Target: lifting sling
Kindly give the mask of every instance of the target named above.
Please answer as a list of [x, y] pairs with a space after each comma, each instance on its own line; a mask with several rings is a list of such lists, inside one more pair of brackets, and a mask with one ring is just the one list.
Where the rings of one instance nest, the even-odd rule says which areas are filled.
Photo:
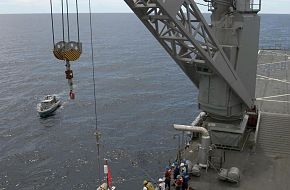
[[[55, 42], [54, 17], [53, 19], [53, 5], [52, 0], [50, 0], [51, 14], [52, 33], [53, 41], [53, 53], [55, 57], [59, 60], [65, 61], [66, 71], [65, 70], [66, 79], [68, 80], [69, 88], [69, 95], [70, 99], [74, 99], [75, 98], [75, 94], [73, 90], [73, 72], [71, 68], [71, 62], [75, 61], [79, 59], [82, 53], [82, 43], [80, 42], [79, 27], [79, 17], [78, 4], [78, 0], [75, 1], [76, 6], [77, 38], [78, 36], [77, 42], [70, 39], [70, 30], [69, 9], [69, 4], [68, 0], [66, 0], [66, 24], [65, 22], [64, 9], [64, 0], [61, 0], [62, 12], [62, 40], [58, 42]], [[67, 39], [65, 39], [65, 24], [68, 26], [67, 27]]]

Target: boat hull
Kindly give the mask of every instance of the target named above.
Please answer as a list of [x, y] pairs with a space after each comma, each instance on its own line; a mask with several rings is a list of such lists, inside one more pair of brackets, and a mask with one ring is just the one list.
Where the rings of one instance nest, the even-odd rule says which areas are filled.
[[52, 115], [60, 106], [61, 104], [59, 99], [55, 104], [48, 109], [42, 110], [39, 108], [42, 106], [38, 105], [37, 107], [37, 111], [40, 117], [44, 118]]

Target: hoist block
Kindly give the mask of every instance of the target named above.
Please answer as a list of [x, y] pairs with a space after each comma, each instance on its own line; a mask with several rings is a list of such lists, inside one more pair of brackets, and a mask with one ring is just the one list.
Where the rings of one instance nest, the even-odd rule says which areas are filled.
[[80, 58], [80, 56], [82, 52], [82, 44], [77, 42], [72, 41], [68, 42], [64, 42], [62, 41], [60, 42], [59, 42], [55, 45], [54, 50], [53, 52], [56, 58], [62, 60], [70, 61], [74, 61]]

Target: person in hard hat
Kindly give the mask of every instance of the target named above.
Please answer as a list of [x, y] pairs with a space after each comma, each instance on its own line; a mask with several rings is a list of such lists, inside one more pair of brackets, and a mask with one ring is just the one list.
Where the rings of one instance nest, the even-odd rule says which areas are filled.
[[144, 180], [143, 185], [144, 185], [143, 190], [155, 190], [154, 186], [153, 185], [150, 181]]
[[177, 178], [176, 183], [175, 181], [176, 190], [182, 190], [183, 181], [183, 177], [180, 175], [178, 175]]
[[181, 174], [186, 172], [186, 168], [184, 163], [182, 162], [180, 165], [180, 172]]
[[183, 175], [183, 176], [188, 174], [188, 168], [187, 164], [183, 163], [181, 163], [180, 166], [180, 174]]
[[180, 165], [180, 172], [183, 178], [182, 189], [183, 190], [187, 190], [188, 188], [189, 174], [188, 176], [187, 164], [186, 166], [185, 162], [182, 162]]
[[168, 167], [166, 167], [165, 176], [164, 174], [165, 178], [165, 188], [168, 188], [166, 189], [170, 190], [171, 182], [171, 178], [172, 172], [170, 168]]
[[175, 182], [177, 179], [177, 177], [180, 173], [180, 169], [178, 163], [176, 163], [178, 162], [174, 163], [175, 167], [173, 171], [173, 175]]
[[143, 190], [148, 190], [148, 188], [146, 187], [148, 183], [147, 179], [146, 181], [145, 179], [143, 183], [144, 187], [143, 185]]
[[158, 181], [158, 190], [165, 190], [166, 189], [164, 180], [161, 178], [159, 178]]
[[189, 175], [187, 174], [183, 176], [183, 179], [182, 190], [187, 190], [188, 188], [189, 179]]

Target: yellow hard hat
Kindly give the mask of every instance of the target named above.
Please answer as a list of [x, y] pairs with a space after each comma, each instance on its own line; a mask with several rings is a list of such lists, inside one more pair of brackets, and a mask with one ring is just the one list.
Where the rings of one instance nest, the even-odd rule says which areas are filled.
[[149, 182], [147, 180], [144, 180], [143, 184], [145, 185]]

